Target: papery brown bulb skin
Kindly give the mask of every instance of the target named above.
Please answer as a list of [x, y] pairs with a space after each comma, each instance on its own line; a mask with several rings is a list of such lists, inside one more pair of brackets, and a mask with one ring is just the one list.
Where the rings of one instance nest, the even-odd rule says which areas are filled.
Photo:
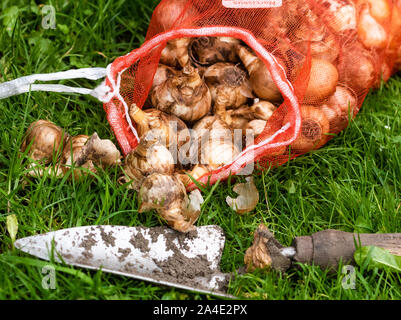
[[338, 82], [339, 76], [337, 69], [333, 64], [325, 60], [317, 59], [312, 58], [311, 63], [310, 75], [309, 80], [308, 86], [305, 93], [304, 100], [307, 103], [315, 103], [323, 100], [329, 96], [334, 93], [336, 86]]
[[190, 175], [193, 179], [197, 180], [203, 176], [211, 171], [208, 167], [208, 166], [197, 164], [191, 169], [193, 170], [189, 170], [177, 173], [176, 175], [182, 182], [185, 186], [186, 187], [192, 183], [193, 183], [192, 179], [187, 175]]
[[208, 85], [214, 85], [212, 84], [222, 85], [222, 84], [234, 87], [242, 85], [246, 78], [246, 72], [237, 66], [231, 63], [220, 62], [212, 65], [205, 70], [204, 76], [205, 80]]
[[231, 63], [220, 62], [212, 65], [205, 70], [204, 76], [205, 80], [208, 85], [225, 85], [233, 87], [241, 86], [245, 82], [247, 77], [246, 72], [237, 66]]
[[158, 138], [160, 142], [170, 150], [176, 147], [179, 147], [188, 142], [190, 138], [190, 133], [186, 125], [182, 120], [175, 116], [153, 108], [144, 110], [142, 110], [134, 104], [130, 106], [129, 114], [131, 118], [137, 125], [137, 129], [140, 140], [141, 139], [146, 136], [152, 135], [153, 137]]
[[78, 179], [87, 173], [79, 168], [84, 168], [88, 169], [93, 172], [96, 172], [96, 169], [92, 160], [83, 159], [83, 152], [85, 145], [89, 139], [89, 136], [80, 134], [82, 135], [73, 136], [68, 139], [64, 147], [61, 158], [61, 169], [65, 175], [71, 168], [73, 164], [77, 167], [80, 167], [74, 169], [73, 172], [74, 178]]
[[238, 130], [242, 130], [242, 135], [245, 135], [247, 126], [249, 124], [249, 120], [245, 117], [239, 116], [230, 116], [230, 128]]
[[400, 29], [401, 31], [401, 4], [398, 0], [398, 5], [396, 1], [393, 4], [392, 11], [391, 22], [389, 30], [389, 43], [388, 47], [386, 51], [386, 55], [389, 57], [394, 57], [394, 59], [397, 55], [397, 51], [400, 49], [401, 41], [401, 35], [399, 31]]
[[154, 107], [169, 114], [172, 114], [185, 121], [193, 122], [200, 119], [209, 113], [212, 104], [210, 90], [200, 76], [197, 70], [190, 67], [188, 67], [174, 77], [169, 79], [162, 84], [154, 88], [151, 94], [151, 101]]
[[152, 24], [160, 26], [164, 31], [170, 30], [172, 28], [183, 24], [183, 22], [194, 16], [198, 13], [197, 9], [192, 5], [187, 5], [189, 4], [188, 0], [175, 0], [173, 1], [165, 1], [160, 4], [154, 11], [152, 17]]
[[209, 132], [204, 133], [200, 139], [200, 145], [198, 148], [198, 159], [200, 164], [205, 165], [211, 170], [215, 170], [220, 167], [231, 163], [234, 159], [240, 152], [235, 145], [233, 140], [234, 138], [231, 129], [227, 128], [217, 128], [222, 124], [214, 123], [214, 127], [211, 128]]
[[333, 34], [329, 34], [325, 39], [318, 41], [312, 41], [310, 44], [307, 40], [299, 42], [295, 45], [302, 53], [307, 54], [309, 45], [310, 45], [311, 55], [313, 58], [325, 60], [332, 62], [336, 60], [339, 54], [340, 49], [338, 43], [337, 39], [335, 38]]
[[221, 119], [219, 116], [214, 115], [212, 116], [207, 116], [196, 122], [192, 128], [193, 132], [193, 137], [196, 139], [200, 138], [203, 134], [208, 133], [208, 134], [213, 133], [214, 130], [228, 130], [229, 126], [223, 121]]
[[[312, 106], [302, 105], [300, 111], [301, 111], [302, 123], [300, 132], [298, 136], [295, 141], [291, 143], [291, 149], [296, 153], [305, 153], [311, 150], [318, 149], [328, 141], [328, 135], [330, 132], [330, 125], [328, 120], [324, 112], [320, 108]], [[287, 114], [284, 119], [282, 123], [291, 122], [291, 115]]]
[[188, 48], [191, 38], [178, 38], [174, 39], [168, 41], [166, 46], [161, 53], [160, 62], [161, 63], [175, 68], [188, 66], [189, 61]]
[[[169, 150], [158, 141], [146, 141], [144, 138], [137, 147], [126, 156], [123, 170], [128, 177], [133, 180], [131, 187], [136, 190], [139, 190], [142, 181], [148, 176], [154, 173], [173, 174], [175, 169], [174, 159]], [[121, 183], [125, 183], [127, 179], [124, 176], [120, 181]]]
[[[91, 160], [98, 166], [104, 168], [115, 166], [121, 163], [121, 154], [115, 145], [111, 140], [105, 139], [100, 139], [96, 131], [88, 140], [85, 144], [83, 151], [83, 160], [81, 161]], [[77, 164], [80, 165], [79, 161]]]
[[232, 119], [227, 112], [227, 108], [237, 108], [247, 102], [248, 98], [246, 97], [240, 92], [242, 90], [238, 87], [234, 88], [221, 85], [216, 88], [216, 100], [214, 104], [214, 114], [220, 116], [223, 121], [225, 121], [228, 125], [232, 125]]
[[273, 102], [278, 102], [282, 101], [282, 97], [281, 93], [274, 82], [268, 69], [264, 62], [246, 48], [240, 45], [236, 47], [238, 55], [248, 71], [251, 85], [254, 92], [259, 98]]
[[246, 183], [236, 183], [233, 188], [233, 192], [234, 192], [238, 195], [235, 199], [230, 196], [226, 197], [226, 202], [229, 206], [231, 208], [237, 213], [241, 215], [253, 211], [256, 207], [259, 201], [259, 194], [258, 190], [255, 185], [252, 176], [246, 178]]
[[161, 217], [165, 219], [172, 228], [180, 232], [188, 232], [195, 229], [194, 224], [196, 218], [189, 216], [186, 210], [188, 203], [188, 199], [185, 187], [183, 183], [176, 176], [172, 175], [158, 173], [154, 173], [145, 178], [139, 192], [139, 196], [141, 203], [139, 210], [139, 212], [143, 212], [155, 209]]
[[140, 193], [141, 205], [138, 212], [142, 212], [153, 209], [161, 209], [169, 207], [173, 203], [177, 201], [182, 201], [186, 195], [186, 191], [182, 183], [177, 183], [178, 179], [174, 176], [169, 174], [157, 173], [153, 173], [144, 180], [140, 189]]
[[330, 133], [338, 133], [345, 129], [348, 125], [350, 120], [349, 115], [353, 119], [357, 112], [357, 98], [355, 94], [349, 89], [342, 86], [337, 86], [336, 91], [326, 102], [321, 108], [324, 112], [329, 121], [330, 125]]
[[266, 126], [267, 122], [268, 121], [257, 119], [255, 120], [253, 120], [248, 123], [245, 129], [251, 131], [254, 137], [255, 138], [259, 136], [264, 130]]
[[212, 98], [212, 102], [214, 102], [214, 113], [222, 117], [222, 119], [230, 125], [231, 118], [227, 117], [226, 110], [232, 108], [238, 108], [248, 102], [248, 99], [253, 97], [252, 90], [245, 71], [234, 65], [229, 63], [217, 63], [207, 68], [204, 74], [204, 79], [210, 90]]
[[197, 157], [191, 161], [198, 164], [206, 165], [210, 170], [214, 170], [224, 165], [231, 163], [237, 154], [239, 154], [239, 150], [234, 143], [234, 137], [231, 128], [218, 116], [209, 116], [202, 119], [195, 124], [193, 128], [193, 144], [191, 147], [196, 150], [191, 152], [192, 156]]
[[240, 152], [234, 144], [227, 139], [215, 139], [210, 138], [202, 143], [200, 157], [201, 164], [207, 165], [211, 170], [215, 170], [221, 167], [231, 163]]
[[358, 42], [353, 42], [353, 43], [345, 45], [342, 50], [342, 54], [340, 55], [338, 67], [340, 77], [338, 82], [346, 85], [359, 93], [361, 91], [366, 91], [373, 86], [377, 76], [377, 72], [372, 54], [367, 50]]
[[326, 10], [327, 16], [328, 16], [326, 21], [332, 30], [338, 34], [341, 34], [347, 31], [356, 29], [357, 25], [357, 11], [355, 5], [352, 0], [323, 0], [322, 5]]
[[28, 128], [26, 132], [24, 140], [21, 147], [21, 152], [25, 152], [28, 147], [29, 149], [28, 154], [30, 158], [37, 161], [42, 160], [46, 164], [50, 163], [55, 155], [61, 152], [67, 138], [68, 138], [68, 134], [61, 128], [56, 125], [52, 122], [45, 120], [39, 120], [32, 123]]
[[377, 22], [382, 23], [388, 23], [388, 22], [391, 17], [392, 10], [389, 1], [385, 0], [356, 0], [356, 2], [360, 8], [365, 6], [369, 8], [369, 12], [370, 14]]
[[224, 95], [223, 102], [221, 103], [227, 106], [226, 108], [238, 108], [243, 105], [246, 104], [249, 98], [253, 97], [247, 94], [249, 93], [243, 91], [241, 87], [230, 87], [223, 85], [216, 88], [215, 89], [217, 90], [211, 90], [211, 92], [214, 92], [216, 98], [215, 102], [217, 103], [220, 95]]
[[231, 92], [227, 107], [232, 107], [236, 108], [239, 107], [247, 102], [248, 98], [253, 98], [252, 89], [248, 80], [246, 72], [237, 66], [230, 63], [217, 63], [207, 68], [203, 76], [210, 90], [212, 97], [212, 101], [216, 103], [219, 88], [230, 88]]
[[327, 103], [331, 105], [338, 105], [343, 113], [350, 114], [352, 118], [356, 115], [357, 111], [357, 97], [355, 93], [350, 89], [343, 86], [337, 86], [336, 89], [335, 93], [327, 100]]
[[[267, 101], [261, 100], [250, 106], [246, 105], [234, 110], [229, 110], [228, 114], [232, 121], [230, 126], [234, 129], [243, 129], [243, 134], [246, 134], [247, 125], [254, 120], [262, 120], [266, 125], [266, 121], [270, 119], [277, 107]], [[253, 122], [256, 124], [262, 122]], [[251, 127], [247, 129], [252, 129]]]
[[342, 121], [341, 110], [339, 106], [335, 105], [324, 104], [320, 106], [320, 107], [329, 122], [330, 128], [330, 133], [335, 134], [337, 134], [342, 131], [342, 124], [341, 126]]
[[389, 40], [387, 32], [383, 26], [372, 16], [368, 4], [363, 4], [359, 15], [358, 28], [358, 35], [359, 39], [367, 49], [384, 49], [386, 46]]
[[252, 272], [258, 269], [270, 270], [272, 267], [272, 259], [271, 254], [268, 249], [268, 245], [267, 244], [269, 240], [267, 237], [263, 236], [263, 232], [270, 232], [265, 225], [261, 224], [258, 228], [254, 234], [254, 238], [253, 241], [252, 246], [247, 249], [244, 256], [244, 264], [245, 262], [247, 272]]
[[310, 53], [313, 58], [325, 60], [331, 62], [335, 61], [339, 54], [340, 49], [339, 46], [338, 41], [335, 36], [323, 22], [313, 12], [309, 10], [307, 15], [303, 19], [299, 26], [294, 31], [291, 36], [292, 40], [292, 45], [299, 50], [302, 54], [307, 55], [310, 49]]
[[196, 66], [209, 66], [221, 62], [229, 62], [234, 63], [238, 62], [238, 57], [236, 54], [234, 49], [236, 45], [240, 43], [240, 41], [234, 38], [226, 37], [200, 37], [198, 38], [193, 38], [189, 45], [189, 54], [191, 62]]
[[177, 72], [176, 71], [174, 68], [167, 66], [169, 65], [159, 64], [153, 80], [152, 89], [160, 85], [166, 81], [166, 80], [171, 78], [175, 76]]
[[232, 133], [229, 126], [219, 116], [215, 115], [211, 116], [206, 116], [201, 119], [194, 124], [191, 131], [191, 138], [188, 144], [182, 146], [178, 151], [179, 164], [181, 169], [189, 169], [188, 166], [190, 164], [194, 165], [196, 164], [200, 164], [200, 155], [203, 141], [206, 141], [206, 137], [212, 140], [215, 135], [220, 136], [221, 131], [222, 131], [231, 137]]
[[179, 64], [178, 60], [177, 62], [177, 57], [175, 52], [174, 51], [170, 46], [166, 45], [164, 49], [162, 51], [160, 57], [159, 63], [173, 68], [177, 68]]
[[252, 105], [250, 108], [253, 113], [255, 118], [258, 119], [268, 121], [270, 118], [277, 109], [278, 108], [271, 103], [267, 101], [260, 100]]
[[255, 114], [251, 107], [247, 105], [244, 105], [239, 108], [235, 109], [231, 109], [227, 111], [227, 114], [232, 118], [236, 117], [240, 117], [244, 119], [249, 121], [255, 119]]
[[269, 102], [261, 100], [250, 106], [245, 105], [237, 109], [229, 110], [228, 109], [227, 114], [230, 120], [230, 128], [234, 129], [242, 129], [242, 135], [245, 136], [250, 133], [252, 134], [253, 138], [256, 138], [263, 130], [268, 120], [272, 115], [277, 108]]

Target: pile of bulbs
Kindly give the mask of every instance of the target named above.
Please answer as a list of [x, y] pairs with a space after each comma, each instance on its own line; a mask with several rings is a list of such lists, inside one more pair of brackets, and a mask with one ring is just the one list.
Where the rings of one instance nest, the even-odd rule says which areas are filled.
[[29, 164], [28, 171], [29, 176], [36, 177], [53, 173], [57, 176], [62, 176], [69, 173], [72, 168], [71, 174], [75, 179], [79, 179], [86, 173], [91, 172], [96, 173], [96, 166], [105, 169], [105, 168], [117, 165], [121, 162], [121, 154], [114, 144], [109, 140], [100, 139], [96, 131], [92, 136], [82, 135], [70, 136], [66, 131], [52, 122], [45, 120], [39, 120], [32, 123], [28, 128], [21, 147], [21, 152], [26, 152], [29, 158], [33, 161]]
[[[129, 107], [129, 115], [137, 130], [140, 141], [138, 146], [126, 156], [121, 164], [122, 172], [119, 183], [138, 192], [141, 203], [139, 212], [155, 209], [176, 231], [187, 232], [192, 230], [200, 212], [201, 197], [199, 193], [187, 194], [186, 187], [194, 181], [233, 161], [245, 147], [262, 135], [264, 140], [274, 133], [268, 121], [283, 102], [282, 94], [276, 86], [266, 65], [247, 45], [238, 39], [227, 37], [198, 37], [169, 40], [163, 50], [144, 109], [134, 104]], [[361, 94], [379, 83], [382, 77], [386, 81], [394, 70], [385, 59], [377, 59], [384, 52], [401, 62], [401, 52], [397, 33], [401, 28], [401, 14], [395, 5], [392, 11], [387, 0], [325, 0], [325, 11], [331, 13], [325, 24], [304, 1], [293, 1], [274, 11], [262, 32], [262, 38], [272, 45], [270, 50], [285, 71], [288, 79], [294, 83], [309, 60], [309, 76], [306, 83], [301, 107], [302, 125], [300, 135], [291, 145], [275, 151], [268, 156], [285, 155], [289, 153], [301, 154], [320, 147], [328, 141], [330, 136], [343, 130], [359, 110]], [[60, 156], [61, 174], [72, 164], [94, 170], [96, 166], [120, 165], [120, 154], [110, 140], [100, 140], [98, 135], [70, 137], [54, 124], [40, 120], [29, 128], [22, 150], [30, 145], [30, 156], [36, 160], [50, 159], [60, 145], [64, 145]], [[176, 0], [168, 2], [161, 19], [173, 19], [174, 15], [167, 12], [182, 12], [187, 1]], [[292, 114], [283, 112], [276, 127], [291, 121]], [[389, 29], [382, 26], [385, 21], [392, 21]], [[169, 22], [159, 21], [163, 25]]]
[[[148, 107], [141, 109], [135, 104], [130, 105], [129, 115], [136, 128], [141, 143], [124, 159], [123, 169], [124, 173], [118, 181], [138, 191], [142, 202], [139, 212], [155, 208], [169, 223], [174, 229], [184, 232], [192, 230], [197, 217], [192, 210], [188, 215], [186, 196], [186, 187], [194, 181], [225, 165], [230, 164], [246, 145], [250, 145], [263, 131], [269, 119], [282, 101], [282, 97], [263, 62], [242, 42], [233, 38], [202, 37], [176, 39], [168, 42], [162, 53], [148, 98]], [[236, 212], [241, 212], [245, 210], [240, 201], [235, 203]], [[244, 204], [250, 202], [245, 199]]]
[[[39, 120], [32, 123], [27, 130], [20, 151], [26, 154], [29, 160], [27, 171], [29, 177], [38, 177], [52, 175], [59, 177], [66, 176], [78, 180], [92, 172], [96, 173], [98, 168], [104, 169], [121, 165], [121, 154], [112, 141], [105, 139], [100, 139], [97, 132], [90, 136], [81, 134], [72, 137], [63, 129], [52, 122], [45, 120]], [[128, 175], [134, 177], [129, 183], [136, 186], [136, 190], [140, 191], [141, 203], [140, 212], [155, 209], [166, 219], [173, 228], [179, 231], [186, 232], [191, 230], [200, 213], [200, 205], [203, 200], [198, 190], [193, 191], [188, 197], [185, 187], [181, 181], [173, 175], [174, 166], [167, 163], [151, 162], [157, 160], [154, 155], [162, 156], [166, 149], [156, 142], [147, 141], [145, 138], [141, 143], [125, 160], [125, 168]], [[147, 150], [150, 150], [148, 159], [146, 154]], [[125, 179], [125, 175], [119, 179]]]

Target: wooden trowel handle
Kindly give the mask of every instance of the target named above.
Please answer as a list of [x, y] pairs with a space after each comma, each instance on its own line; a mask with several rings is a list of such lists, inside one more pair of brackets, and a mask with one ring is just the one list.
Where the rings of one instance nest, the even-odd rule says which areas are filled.
[[390, 253], [401, 256], [401, 233], [381, 234], [363, 234], [351, 233], [330, 229], [315, 233], [310, 236], [302, 236], [295, 238], [292, 245], [296, 249], [295, 261], [307, 264], [312, 264], [317, 265], [323, 268], [337, 268], [340, 260], [345, 264], [354, 264], [354, 254], [356, 247], [363, 246], [376, 246], [388, 250]]

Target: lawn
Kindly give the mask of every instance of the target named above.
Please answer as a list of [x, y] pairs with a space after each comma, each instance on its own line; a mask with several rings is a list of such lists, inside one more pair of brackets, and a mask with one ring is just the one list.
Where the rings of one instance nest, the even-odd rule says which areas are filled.
[[[401, 77], [396, 75], [378, 90], [369, 93], [361, 111], [349, 128], [334, 138], [324, 147], [289, 162], [283, 166], [255, 174], [255, 182], [260, 194], [260, 202], [252, 213], [241, 216], [232, 211], [225, 202], [227, 195], [234, 196], [230, 181], [208, 188], [203, 197], [209, 199], [204, 203], [198, 225], [219, 224], [227, 236], [221, 264], [222, 271], [233, 272], [244, 265], [243, 260], [245, 251], [252, 243], [253, 233], [261, 222], [265, 223], [281, 243], [289, 246], [293, 238], [330, 228], [348, 231], [375, 233], [401, 232], [401, 165], [400, 147], [401, 141]], [[158, 226], [164, 223], [154, 212], [138, 214], [138, 200], [135, 192], [123, 188], [116, 183], [119, 173], [118, 169], [100, 172], [79, 182], [48, 177], [32, 180], [24, 178], [26, 171], [18, 150], [28, 124], [38, 119], [48, 119], [63, 127], [71, 134], [91, 134], [95, 131], [103, 138], [115, 140], [100, 102], [89, 96], [37, 92], [0, 100], [0, 299], [207, 299], [212, 297], [175, 289], [157, 286], [128, 278], [56, 264], [56, 288], [48, 290], [42, 287], [42, 269], [47, 263], [15, 250], [6, 228], [6, 215], [15, 214], [19, 222], [18, 238], [70, 227], [98, 224], [138, 226]], [[0, 6], [0, 82], [31, 74], [53, 72], [85, 67], [105, 67], [117, 57], [125, 54], [143, 43], [148, 23], [157, 0], [48, 1], [56, 11], [56, 29], [43, 26], [42, 7], [32, 0], [2, 0]], [[236, 277], [230, 286], [230, 293], [243, 298], [256, 299], [401, 299], [401, 279], [399, 274], [377, 269], [372, 270], [356, 267], [355, 290], [342, 287], [343, 272], [329, 273], [317, 267], [301, 265], [285, 274], [258, 271]], [[64, 82], [70, 85], [93, 87], [98, 83], [84, 80]]]

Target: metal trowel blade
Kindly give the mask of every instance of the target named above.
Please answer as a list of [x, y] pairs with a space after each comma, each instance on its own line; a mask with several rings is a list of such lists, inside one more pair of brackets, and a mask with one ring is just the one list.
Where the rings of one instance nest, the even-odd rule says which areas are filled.
[[88, 226], [65, 229], [20, 239], [15, 242], [15, 247], [24, 252], [45, 260], [59, 262], [74, 266], [98, 270], [100, 269], [104, 272], [116, 274], [154, 283], [227, 298], [235, 298], [226, 293], [226, 287], [232, 275], [220, 272], [220, 261], [225, 241], [224, 233], [219, 226], [200, 226], [194, 231], [186, 234], [180, 233], [167, 227], [157, 227], [151, 228], [103, 225], [105, 226]]

